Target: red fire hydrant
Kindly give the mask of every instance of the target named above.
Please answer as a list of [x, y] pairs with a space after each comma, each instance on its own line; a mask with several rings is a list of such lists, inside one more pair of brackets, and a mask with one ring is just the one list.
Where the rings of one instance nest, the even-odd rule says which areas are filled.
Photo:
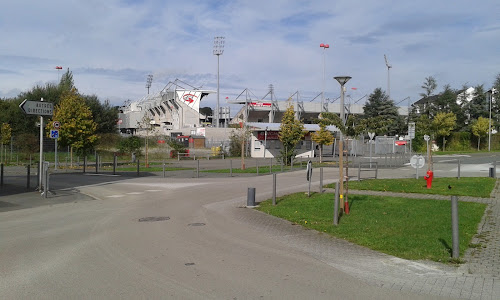
[[430, 170], [428, 170], [426, 176], [425, 174], [424, 178], [427, 182], [427, 189], [431, 189], [432, 185], [433, 176], [433, 172]]

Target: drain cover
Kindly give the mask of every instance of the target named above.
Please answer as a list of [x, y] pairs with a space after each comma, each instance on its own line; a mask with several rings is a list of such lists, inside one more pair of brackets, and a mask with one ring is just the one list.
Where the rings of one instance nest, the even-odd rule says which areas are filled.
[[204, 223], [192, 223], [188, 224], [188, 226], [203, 226], [207, 224]]
[[161, 221], [165, 221], [170, 219], [170, 217], [144, 217], [137, 220], [140, 222], [152, 222]]

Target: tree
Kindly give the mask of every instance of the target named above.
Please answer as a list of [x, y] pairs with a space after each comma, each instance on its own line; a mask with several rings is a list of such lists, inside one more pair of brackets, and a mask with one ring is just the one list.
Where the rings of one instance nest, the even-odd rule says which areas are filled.
[[430, 76], [428, 77], [426, 77], [424, 82], [422, 86], [421, 87], [425, 92], [419, 94], [421, 97], [426, 98], [432, 95], [432, 94], [435, 90], [437, 87], [437, 83], [434, 77]]
[[61, 90], [62, 91], [66, 91], [66, 92], [70, 91], [75, 88], [74, 83], [73, 76], [72, 72], [68, 68], [66, 72], [62, 75], [59, 83], [59, 87]]
[[483, 85], [479, 85], [474, 88], [473, 97], [471, 101], [465, 104], [465, 109], [471, 121], [476, 120], [480, 117], [489, 118], [489, 103], [486, 97]]
[[321, 123], [319, 123], [320, 130], [317, 132], [312, 133], [311, 138], [312, 140], [318, 144], [319, 144], [320, 156], [320, 163], [322, 163], [323, 145], [331, 145], [333, 142], [334, 138], [330, 131], [326, 129], [326, 125]]
[[451, 132], [456, 126], [456, 117], [453, 113], [449, 113], [439, 112], [434, 118], [431, 124], [431, 128], [434, 133], [435, 133], [436, 137], [440, 136], [443, 137], [443, 151], [445, 150], [446, 136], [449, 136]]
[[146, 167], [149, 167], [148, 155], [149, 141], [149, 136], [154, 130], [152, 122], [153, 120], [149, 114], [150, 113], [146, 113], [141, 120], [137, 122], [138, 128], [139, 129], [146, 132], [145, 147], [145, 163]]
[[134, 158], [135, 156], [134, 154], [140, 155], [140, 150], [142, 143], [140, 138], [136, 136], [132, 136], [130, 137], [121, 139], [118, 145], [118, 150], [119, 148], [120, 153], [128, 153], [132, 155], [132, 159], [134, 163], [135, 162]]
[[399, 115], [398, 110], [394, 103], [394, 101], [389, 99], [389, 98], [381, 88], [376, 88], [373, 93], [369, 97], [363, 108], [364, 112], [365, 124], [367, 129], [374, 132], [378, 135], [394, 135], [400, 132], [404, 123], [403, 117]]
[[96, 134], [117, 133], [118, 109], [119, 108], [111, 106], [109, 100], [105, 100], [104, 103], [101, 103], [96, 95], [85, 95], [82, 96], [85, 100], [86, 105], [90, 108], [94, 119], [97, 125]]
[[285, 165], [288, 165], [296, 155], [295, 151], [295, 147], [298, 142], [304, 137], [305, 133], [305, 129], [303, 123], [295, 118], [294, 106], [290, 104], [283, 116], [282, 121], [280, 126], [279, 139], [282, 143], [283, 147], [280, 152], [282, 161]]
[[471, 128], [474, 135], [478, 137], [478, 146], [477, 148], [479, 152], [481, 137], [487, 136], [489, 129], [489, 119], [481, 117], [480, 117], [475, 121], [474, 121]]
[[[60, 103], [54, 108], [54, 114], [52, 119], [60, 122], [61, 126], [59, 130], [59, 143], [62, 147], [66, 146], [70, 146], [71, 150], [71, 163], [72, 159], [73, 150], [76, 150], [78, 154], [85, 155], [93, 148], [98, 138], [96, 134], [97, 125], [93, 120], [91, 111], [85, 103], [83, 98], [78, 93], [74, 87], [72, 90], [63, 92]], [[47, 129], [51, 128], [52, 125], [50, 121], [47, 125]]]
[[[3, 156], [3, 160], [2, 160], [0, 155], [0, 161], [5, 161], [6, 163], [6, 153], [4, 153], [4, 146], [10, 142], [12, 135], [12, 129], [9, 123], [2, 123], [0, 130], [2, 130], [0, 132], [1, 136], [0, 141], [2, 148], [1, 150], [0, 150]], [[5, 150], [6, 152], [6, 147]]]

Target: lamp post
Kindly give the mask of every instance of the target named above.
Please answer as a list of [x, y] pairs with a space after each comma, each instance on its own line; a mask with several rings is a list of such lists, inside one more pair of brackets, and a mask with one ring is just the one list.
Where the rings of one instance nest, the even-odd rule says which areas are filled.
[[[340, 130], [339, 149], [339, 169], [340, 191], [340, 208], [343, 209], [347, 207], [342, 200], [343, 198], [343, 184], [344, 180], [343, 169], [343, 134]], [[333, 78], [339, 82], [341, 87], [340, 110], [340, 116], [342, 124], [345, 125], [345, 120], [344, 109], [345, 111], [344, 102], [344, 93], [345, 95], [344, 85], [353, 77], [347, 76], [338, 76]]]
[[491, 126], [492, 120], [491, 116], [492, 112], [492, 101], [493, 95], [497, 93], [498, 91], [494, 88], [491, 89], [486, 92], [488, 93], [490, 97], [489, 102], [489, 122], [488, 141], [488, 151], [491, 151], [491, 133], [492, 129]]
[[325, 50], [329, 48], [329, 44], [325, 44], [321, 43], [320, 46], [320, 47], [324, 49], [323, 54], [323, 78], [322, 89], [321, 106], [320, 112], [323, 112], [324, 110], [324, 102], [325, 96], [324, 98], [325, 86]]
[[268, 126], [266, 126], [265, 131], [265, 135], [264, 150], [264, 160], [266, 157], [267, 141], [267, 136]]
[[214, 38], [214, 43], [213, 54], [217, 56], [217, 93], [216, 114], [216, 126], [218, 129], [219, 125], [219, 99], [220, 95], [219, 90], [219, 74], [220, 76], [219, 69], [219, 61], [220, 55], [222, 55], [224, 51], [224, 46], [225, 38], [220, 36]]

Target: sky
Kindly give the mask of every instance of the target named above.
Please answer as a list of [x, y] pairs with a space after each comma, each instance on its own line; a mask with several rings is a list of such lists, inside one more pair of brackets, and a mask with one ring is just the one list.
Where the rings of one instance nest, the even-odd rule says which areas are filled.
[[[420, 99], [421, 87], [426, 77], [433, 76], [438, 84], [437, 93], [447, 84], [457, 89], [467, 86], [483, 85], [489, 90], [500, 71], [500, 0], [460, 1], [451, 1], [329, 0], [254, 0], [250, 1], [208, 0], [204, 1], [184, 0], [85, 0], [4, 0], [0, 10], [0, 98], [13, 97], [38, 85], [57, 82], [64, 71], [69, 68], [80, 93], [98, 96], [101, 101], [108, 100], [114, 105], [121, 105], [127, 100], [138, 100], [147, 94], [146, 83], [148, 74], [154, 75], [150, 93], [159, 92], [168, 82], [179, 79], [193, 86], [217, 91], [217, 65], [220, 75], [220, 106], [229, 106], [225, 99], [234, 100], [247, 88], [254, 99], [263, 99], [272, 83], [277, 100], [284, 100], [295, 94], [294, 99], [319, 102], [324, 88], [325, 97], [332, 101], [340, 96], [340, 86], [332, 77], [345, 75], [353, 77], [346, 85], [347, 102], [363, 104], [369, 94], [379, 87], [386, 91], [397, 105], [405, 106]], [[212, 54], [215, 36], [224, 36], [224, 53], [218, 57]], [[214, 108], [218, 97], [215, 93], [204, 99], [201, 105]], [[330, 45], [327, 49], [319, 47], [321, 43]], [[231, 105], [232, 116], [238, 107]], [[390, 66], [389, 76], [384, 54]]]

